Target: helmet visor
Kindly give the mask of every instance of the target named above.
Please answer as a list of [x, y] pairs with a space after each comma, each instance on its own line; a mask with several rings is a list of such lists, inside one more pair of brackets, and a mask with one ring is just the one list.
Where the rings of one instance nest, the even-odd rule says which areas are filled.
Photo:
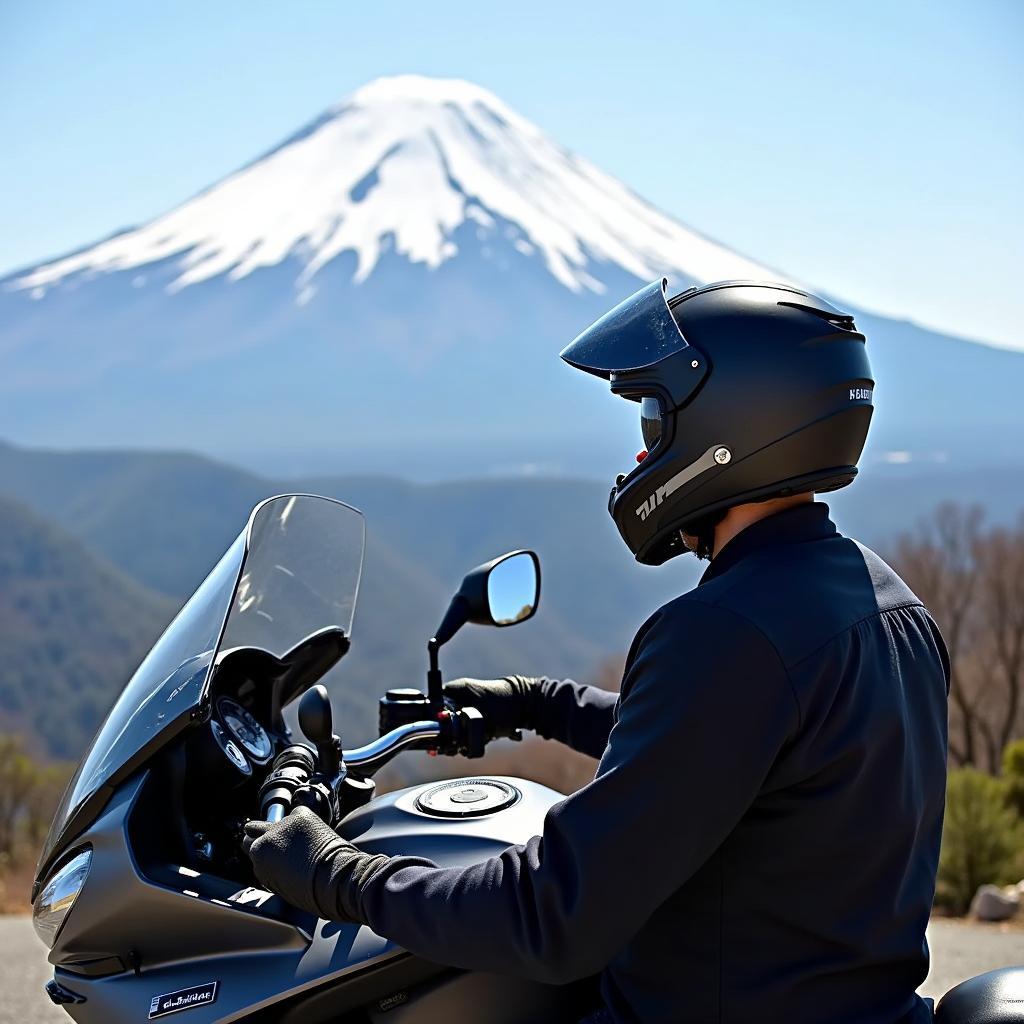
[[648, 452], [654, 449], [660, 441], [663, 430], [662, 411], [660, 402], [656, 397], [641, 397], [640, 405], [641, 429], [645, 447]]
[[663, 278], [644, 287], [616, 306], [583, 332], [561, 352], [561, 358], [574, 367], [607, 379], [612, 375], [649, 366], [688, 347], [671, 311], [666, 296], [667, 280]]

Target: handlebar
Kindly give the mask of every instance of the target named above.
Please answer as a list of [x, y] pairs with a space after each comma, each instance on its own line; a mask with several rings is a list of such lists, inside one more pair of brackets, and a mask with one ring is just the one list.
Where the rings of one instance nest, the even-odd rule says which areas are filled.
[[325, 779], [318, 774], [313, 752], [302, 744], [291, 745], [279, 754], [260, 789], [260, 814], [268, 822], [281, 821], [296, 804], [308, 805], [328, 821], [345, 812], [339, 805], [339, 796], [346, 780], [367, 779], [404, 749], [418, 745], [446, 754], [460, 753], [469, 757], [482, 756], [486, 742], [483, 718], [478, 710], [470, 707], [443, 712], [437, 719], [414, 721], [400, 725], [368, 743], [344, 752], [341, 773], [334, 779]]
[[[323, 786], [311, 785], [316, 776], [316, 763], [312, 751], [301, 743], [286, 747], [276, 758], [271, 771], [260, 788], [260, 812], [263, 819], [272, 823], [282, 820], [290, 811], [295, 803], [310, 797], [309, 788], [325, 790]], [[354, 770], [364, 778], [370, 776], [405, 748], [423, 741], [441, 740], [443, 727], [439, 720], [413, 722], [399, 727], [361, 747], [346, 752], [344, 756], [344, 771]], [[330, 816], [337, 812], [336, 801], [326, 800], [331, 809], [324, 808], [317, 813]], [[325, 802], [318, 796], [319, 803]]]
[[404, 748], [422, 740], [441, 738], [441, 722], [424, 720], [410, 723], [400, 726], [362, 746], [344, 751], [344, 761], [347, 768], [356, 770], [364, 775], [373, 773], [389, 761]]

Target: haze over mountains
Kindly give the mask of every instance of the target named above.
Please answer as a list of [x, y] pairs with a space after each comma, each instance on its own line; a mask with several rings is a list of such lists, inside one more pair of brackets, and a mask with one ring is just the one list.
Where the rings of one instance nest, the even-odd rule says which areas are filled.
[[[273, 480], [197, 456], [173, 453], [64, 452], [24, 449], [0, 443], [0, 730], [23, 729], [40, 750], [57, 757], [76, 757], [145, 650], [241, 529], [253, 505], [268, 495], [294, 490], [337, 496], [363, 510], [367, 518], [367, 554], [353, 634], [353, 649], [338, 668], [332, 687], [345, 736], [357, 744], [373, 735], [376, 698], [389, 686], [423, 684], [426, 643], [465, 570], [502, 551], [525, 546], [539, 551], [543, 570], [543, 602], [535, 619], [510, 631], [467, 627], [445, 651], [441, 665], [450, 679], [462, 673], [486, 677], [515, 671], [590, 679], [605, 661], [623, 655], [636, 629], [657, 606], [694, 583], [701, 568], [694, 558], [680, 558], [657, 570], [635, 565], [605, 512], [606, 488], [600, 483], [545, 478], [422, 485], [366, 476]], [[1015, 517], [1024, 506], [1024, 477], [977, 471], [905, 476], [891, 466], [859, 479], [853, 487], [830, 497], [840, 526], [885, 551], [895, 535], [953, 491], [987, 506], [993, 519]]]
[[[423, 486], [379, 478], [274, 481], [195, 456], [173, 454], [44, 452], [0, 445], [0, 540], [0, 612], [30, 590], [47, 595], [35, 603], [53, 614], [13, 619], [14, 628], [3, 630], [4, 662], [0, 666], [0, 728], [22, 727], [54, 756], [76, 756], [132, 669], [181, 601], [193, 590], [244, 525], [254, 504], [268, 495], [292, 489], [343, 497], [368, 514], [368, 541], [352, 651], [340, 667], [333, 691], [350, 741], [363, 742], [372, 736], [377, 697], [390, 685], [423, 685], [427, 644], [464, 572], [488, 557], [519, 546], [535, 546], [544, 561], [544, 614], [514, 630], [467, 628], [445, 651], [442, 665], [450, 678], [462, 673], [502, 674], [513, 671], [586, 675], [628, 644], [630, 620], [642, 621], [674, 583], [665, 577], [637, 574], [603, 509], [603, 486], [588, 482], [534, 480]], [[54, 647], [74, 655], [80, 645], [91, 670], [69, 675], [62, 662], [41, 661], [36, 652]], [[35, 550], [54, 551], [62, 573], [36, 571]], [[85, 638], [79, 625], [82, 601], [92, 608], [94, 627]], [[69, 713], [65, 695], [73, 690], [84, 694], [72, 707], [89, 705], [86, 713]], [[582, 518], [563, 512], [583, 509]]]
[[[144, 225], [0, 281], [0, 435], [23, 444], [174, 447], [236, 456], [263, 470], [378, 472], [427, 479], [531, 470], [605, 476], [627, 467], [638, 435], [633, 409], [559, 363], [556, 353], [588, 322], [641, 284], [665, 273], [676, 288], [728, 277], [784, 278], [783, 272], [733, 252], [652, 207], [622, 184], [550, 139], [493, 95], [469, 83], [404, 76], [371, 82], [276, 147], [184, 204]], [[1024, 353], [999, 350], [854, 310], [868, 334], [877, 380], [878, 411], [871, 439], [873, 459], [962, 467], [1018, 462]]]

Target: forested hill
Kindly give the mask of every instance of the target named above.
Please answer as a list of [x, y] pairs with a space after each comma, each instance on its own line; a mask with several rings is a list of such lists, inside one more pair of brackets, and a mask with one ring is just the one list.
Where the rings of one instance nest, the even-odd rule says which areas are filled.
[[[244, 525], [253, 506], [267, 495], [291, 491], [320, 493], [347, 501], [367, 514], [367, 552], [351, 650], [331, 681], [346, 742], [361, 743], [372, 735], [376, 698], [390, 685], [423, 685], [426, 644], [465, 570], [499, 553], [522, 546], [537, 549], [543, 568], [542, 604], [536, 619], [510, 630], [469, 627], [443, 652], [446, 675], [526, 673], [591, 677], [608, 658], [622, 656], [639, 624], [661, 603], [693, 585], [701, 568], [692, 558], [680, 558], [657, 570], [636, 565], [607, 516], [605, 482], [542, 478], [461, 481], [425, 485], [378, 477], [354, 476], [274, 481], [193, 454], [149, 452], [56, 452], [0, 445], [0, 496], [6, 495], [0, 522], [0, 698], [6, 723], [24, 727], [47, 754], [77, 756], [110, 701], [176, 607], [189, 595]], [[982, 503], [992, 519], [1013, 519], [1024, 505], [1024, 473], [944, 466], [929, 475], [903, 466], [869, 468], [853, 487], [830, 498], [840, 527], [887, 553], [891, 540], [945, 500]]]
[[175, 602], [132, 581], [75, 539], [14, 501], [0, 497], [0, 731], [23, 732], [29, 744], [55, 757], [78, 757], [83, 745], [136, 663], [174, 612]]

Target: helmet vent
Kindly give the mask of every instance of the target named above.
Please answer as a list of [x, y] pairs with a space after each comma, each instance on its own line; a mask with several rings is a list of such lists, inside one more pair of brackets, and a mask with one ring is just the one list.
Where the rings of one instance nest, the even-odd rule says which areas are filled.
[[683, 300], [699, 290], [698, 286], [692, 285], [668, 300], [669, 308], [674, 310]]
[[809, 304], [789, 301], [780, 301], [778, 305], [799, 309], [812, 314], [827, 322], [832, 326], [838, 329], [852, 332], [856, 332], [857, 329], [852, 315], [840, 313], [834, 310], [825, 310]]

